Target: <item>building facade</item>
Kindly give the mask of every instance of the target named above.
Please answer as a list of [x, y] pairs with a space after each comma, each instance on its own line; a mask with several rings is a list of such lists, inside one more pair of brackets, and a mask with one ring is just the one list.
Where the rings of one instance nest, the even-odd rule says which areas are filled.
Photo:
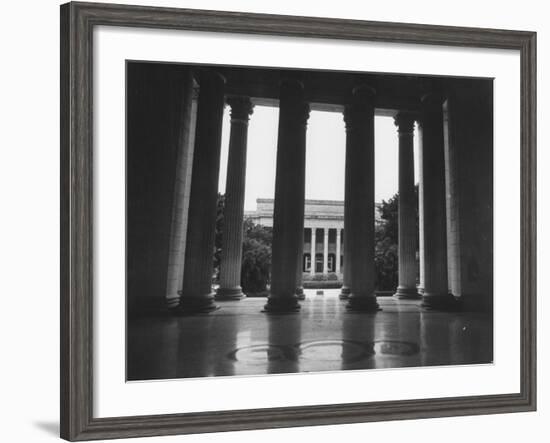
[[[301, 264], [303, 273], [307, 273], [313, 276], [317, 274], [336, 274], [338, 280], [343, 280], [344, 246], [343, 242], [344, 232], [344, 201], [330, 200], [305, 200], [304, 215], [303, 251]], [[256, 200], [256, 211], [245, 211], [245, 218], [264, 226], [273, 227], [274, 199], [260, 198]], [[376, 222], [380, 222], [378, 204], [376, 204], [375, 218]]]

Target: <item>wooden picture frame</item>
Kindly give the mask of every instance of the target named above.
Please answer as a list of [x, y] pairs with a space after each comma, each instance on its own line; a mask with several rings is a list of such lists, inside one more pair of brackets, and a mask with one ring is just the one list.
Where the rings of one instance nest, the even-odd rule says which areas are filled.
[[[241, 430], [436, 417], [533, 411], [536, 407], [536, 77], [536, 33], [530, 32], [317, 18], [86, 3], [69, 3], [61, 6], [61, 331], [61, 437], [70, 441]], [[93, 397], [93, 291], [93, 226], [92, 121], [93, 116], [92, 89], [92, 29], [98, 25], [271, 35], [293, 37], [356, 40], [518, 50], [521, 58], [521, 149], [521, 339], [521, 388], [518, 394], [508, 394], [308, 406], [159, 415], [95, 418], [92, 413]]]

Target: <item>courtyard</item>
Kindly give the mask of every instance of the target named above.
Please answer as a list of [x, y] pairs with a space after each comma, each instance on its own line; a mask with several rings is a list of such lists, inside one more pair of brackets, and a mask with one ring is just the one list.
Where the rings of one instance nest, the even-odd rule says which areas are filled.
[[128, 325], [127, 380], [167, 379], [193, 377], [275, 374], [305, 372], [378, 369], [390, 368], [492, 363], [492, 315], [483, 313], [430, 311], [421, 308], [421, 300], [400, 300], [395, 297], [377, 297], [381, 310], [375, 313], [351, 312], [345, 309], [345, 301], [339, 299], [339, 289], [324, 290], [322, 295], [311, 289], [305, 289], [305, 299], [301, 303], [301, 312], [289, 314], [266, 314], [262, 312], [266, 299], [262, 297], [216, 303], [220, 309], [207, 314], [176, 316], [169, 313], [131, 319]]

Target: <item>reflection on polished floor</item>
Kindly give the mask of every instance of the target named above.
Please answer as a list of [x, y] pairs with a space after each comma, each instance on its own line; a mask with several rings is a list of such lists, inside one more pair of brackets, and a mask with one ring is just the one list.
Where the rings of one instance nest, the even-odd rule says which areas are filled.
[[279, 315], [261, 313], [265, 298], [250, 298], [239, 301], [219, 302], [220, 309], [210, 314], [179, 317], [171, 316], [135, 319], [128, 322], [127, 380], [165, 379], [191, 377], [246, 375], [363, 369], [489, 363], [493, 360], [493, 339], [492, 316], [477, 313], [424, 311], [420, 306], [420, 301], [397, 300], [392, 297], [378, 297], [382, 311], [374, 314], [350, 312], [345, 310], [345, 302], [337, 297], [338, 290], [325, 290], [323, 295], [316, 295], [315, 290], [306, 290], [306, 298], [299, 313]]

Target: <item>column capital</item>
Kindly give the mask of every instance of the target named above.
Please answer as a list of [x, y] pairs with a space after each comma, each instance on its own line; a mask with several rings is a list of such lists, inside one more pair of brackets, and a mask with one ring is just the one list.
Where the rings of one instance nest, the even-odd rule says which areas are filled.
[[288, 104], [287, 108], [285, 113], [280, 113], [279, 118], [291, 120], [303, 125], [307, 124], [310, 112], [310, 108], [309, 104], [305, 99], [304, 88], [304, 84], [302, 80], [299, 76], [286, 75], [281, 79], [280, 84], [279, 98], [280, 100], [280, 109], [284, 103]]
[[365, 84], [360, 84], [352, 88], [352, 102], [358, 103], [373, 100], [376, 95], [376, 90], [369, 85]]
[[203, 85], [203, 83], [212, 82], [218, 82], [225, 86], [226, 78], [222, 74], [217, 71], [213, 69], [204, 68], [200, 70], [196, 79], [199, 84], [199, 87]]
[[305, 102], [303, 102], [296, 106], [295, 110], [293, 114], [293, 117], [297, 119], [299, 123], [304, 125], [307, 124], [308, 118], [309, 120], [310, 111], [310, 107], [309, 103]]
[[414, 131], [414, 126], [415, 120], [415, 116], [409, 113], [399, 112], [394, 118], [394, 123], [397, 128], [399, 134], [412, 134]]
[[283, 103], [287, 104], [285, 113], [280, 113], [279, 118], [281, 120], [295, 122], [301, 125], [306, 125], [310, 114], [310, 106], [303, 96], [303, 86], [301, 82], [297, 80], [287, 80], [281, 82], [280, 99], [280, 109], [283, 105]]
[[352, 90], [351, 99], [344, 109], [344, 121], [346, 125], [346, 131], [358, 125], [364, 124], [364, 121], [368, 114], [374, 112], [374, 100], [376, 93], [375, 89], [365, 84], [355, 86]]
[[303, 93], [304, 89], [304, 83], [301, 75], [297, 74], [288, 73], [281, 77], [279, 86], [281, 93], [286, 92], [297, 97], [301, 97]]
[[227, 104], [231, 107], [231, 121], [241, 121], [248, 122], [250, 116], [253, 112], [254, 105], [252, 103], [249, 97], [245, 96], [229, 96], [226, 100]]
[[421, 97], [421, 110], [420, 117], [418, 120], [419, 125], [423, 128], [427, 121], [439, 118], [443, 115], [443, 102], [445, 101], [446, 97], [442, 94], [438, 92], [430, 92]]
[[446, 96], [440, 92], [433, 91], [425, 94], [421, 98], [421, 102], [423, 109], [436, 109], [441, 107], [446, 98]]

